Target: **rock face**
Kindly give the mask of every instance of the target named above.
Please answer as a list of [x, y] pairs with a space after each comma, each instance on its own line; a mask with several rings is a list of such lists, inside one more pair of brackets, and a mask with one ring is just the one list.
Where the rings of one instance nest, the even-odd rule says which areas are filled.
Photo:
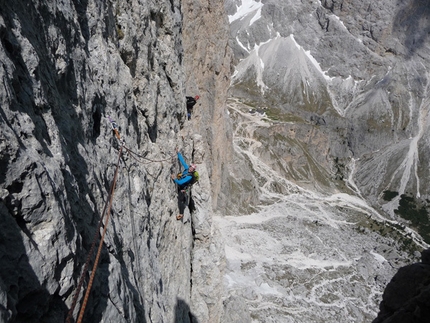
[[[224, 247], [220, 234], [212, 224], [213, 210], [224, 208], [228, 197], [228, 191], [223, 190], [224, 185], [228, 180], [229, 174], [226, 170], [232, 151], [232, 131], [226, 108], [227, 91], [230, 84], [231, 51], [228, 45], [228, 22], [222, 1], [200, 1], [189, 0], [181, 2], [184, 16], [183, 25], [184, 62], [186, 80], [185, 84], [187, 95], [200, 95], [198, 105], [194, 107], [191, 124], [183, 130], [184, 136], [193, 138], [194, 148], [192, 155], [196, 162], [202, 161], [204, 168], [198, 170], [208, 177], [208, 181], [202, 181], [194, 190], [197, 201], [207, 202], [201, 204], [199, 210], [193, 217], [194, 237], [194, 243], [192, 251], [192, 272], [191, 309], [198, 322], [219, 322], [223, 314], [223, 307], [222, 298], [224, 290], [222, 284], [225, 264]], [[191, 135], [194, 131], [201, 135]]]
[[187, 94], [192, 96], [199, 94], [200, 98], [194, 110], [192, 121], [192, 127], [203, 136], [204, 141], [209, 144], [205, 153], [205, 159], [208, 164], [212, 187], [213, 204], [215, 208], [221, 209], [225, 207], [230, 193], [223, 188], [228, 181], [229, 174], [226, 170], [227, 164], [232, 158], [232, 134], [231, 123], [228, 117], [226, 106], [227, 93], [230, 83], [232, 52], [227, 43], [229, 36], [229, 25], [222, 1], [183, 1], [184, 23], [184, 61], [186, 73], [186, 88]]
[[[0, 1], [0, 73], [3, 85], [0, 91], [1, 108], [0, 157], [1, 220], [0, 247], [0, 321], [19, 322], [64, 322], [94, 238], [118, 166], [118, 180], [114, 191], [112, 209], [98, 267], [84, 316], [84, 322], [217, 322], [221, 316], [223, 249], [211, 220], [212, 201], [217, 201], [222, 181], [224, 157], [219, 146], [228, 136], [228, 130], [211, 125], [225, 118], [223, 104], [230, 66], [225, 27], [218, 18], [225, 17], [222, 4], [204, 5], [198, 1], [131, 1], [107, 2], [66, 0], [59, 2], [32, 1], [20, 2]], [[187, 210], [183, 221], [175, 221], [178, 210], [176, 188], [169, 175], [181, 169], [174, 151], [178, 147], [189, 161], [198, 163], [201, 179], [193, 190], [197, 211], [191, 215]], [[195, 120], [186, 121], [185, 90], [201, 92], [206, 110], [197, 111]], [[214, 33], [210, 40], [189, 25], [197, 13], [200, 26], [211, 21]], [[201, 38], [211, 43], [212, 50], [197, 53], [191, 49]], [[122, 140], [115, 138], [111, 120], [116, 122]], [[74, 313], [75, 319], [84, 294], [82, 289]], [[88, 271], [83, 288], [88, 285]], [[217, 165], [211, 162], [212, 158], [218, 158]], [[119, 155], [120, 147], [124, 143], [123, 153]]]
[[430, 260], [429, 258], [430, 252], [429, 248], [422, 253], [422, 262], [402, 267], [392, 279], [385, 289], [378, 316], [372, 323], [418, 322], [428, 322], [430, 315]]

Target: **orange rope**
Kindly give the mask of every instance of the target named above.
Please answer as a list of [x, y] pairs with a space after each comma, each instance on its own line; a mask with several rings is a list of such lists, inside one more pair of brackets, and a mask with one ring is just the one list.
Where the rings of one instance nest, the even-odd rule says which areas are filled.
[[107, 217], [102, 236], [100, 241], [98, 250], [94, 265], [83, 303], [80, 310], [78, 320], [77, 322], [81, 322], [82, 320], [85, 309], [94, 278], [100, 256], [105, 234], [106, 233], [113, 197], [115, 187], [118, 173], [120, 160], [122, 153], [122, 146], [121, 146], [118, 157], [118, 161], [116, 167], [114, 178], [110, 190], [107, 203], [105, 204], [102, 215], [95, 233], [92, 245], [89, 253], [82, 273], [80, 279], [77, 289], [75, 293], [71, 308], [66, 319], [66, 323], [71, 323], [73, 318], [73, 312], [76, 305], [80, 290], [83, 284], [84, 278], [88, 268], [91, 257], [94, 251], [95, 245], [105, 214], [107, 215]]
[[[84, 266], [80, 279], [73, 298], [72, 304], [70, 308], [66, 319], [66, 323], [72, 323], [74, 309], [75, 309], [78, 297], [84, 281], [85, 275], [88, 271], [89, 263], [94, 252], [95, 247], [100, 230], [106, 210], [108, 203], [109, 202], [106, 202], [97, 228], [94, 235], [93, 241]], [[108, 198], [108, 201], [112, 192], [110, 190]]]
[[106, 233], [109, 220], [110, 216], [110, 212], [112, 205], [113, 199], [113, 195], [116, 183], [119, 167], [120, 160], [122, 152], [123, 147], [122, 145], [119, 152], [118, 161], [116, 167], [115, 173], [111, 189], [112, 193], [110, 197], [108, 209], [107, 210], [106, 221], [99, 245], [99, 246], [95, 261], [90, 278], [87, 289], [82, 306], [78, 316], [77, 323], [81, 323], [83, 318], [84, 313], [88, 300], [97, 268], [100, 257], [105, 235]]

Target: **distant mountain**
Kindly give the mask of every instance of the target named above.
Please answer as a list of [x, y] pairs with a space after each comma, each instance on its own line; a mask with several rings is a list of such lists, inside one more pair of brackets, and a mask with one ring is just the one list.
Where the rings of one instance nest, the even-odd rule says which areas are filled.
[[[430, 11], [425, 1], [389, 1], [376, 3], [372, 1], [349, 2], [339, 1], [317, 1], [309, 2], [285, 1], [227, 0], [226, 5], [231, 27], [231, 43], [235, 56], [235, 67], [230, 94], [252, 106], [265, 107], [268, 114], [292, 118], [317, 131], [323, 132], [327, 144], [325, 152], [319, 149], [306, 137], [296, 139], [306, 144], [309, 153], [323, 168], [332, 170], [332, 177], [343, 178], [352, 176], [360, 192], [375, 207], [383, 209], [390, 218], [407, 217], [418, 228], [425, 239], [430, 242], [428, 223], [420, 223], [405, 209], [423, 212], [427, 207], [430, 192], [428, 163], [430, 151], [428, 143], [430, 102], [428, 97], [430, 60], [429, 41], [426, 30], [430, 29], [429, 15]], [[306, 175], [307, 180], [316, 180], [310, 175]]]
[[[229, 17], [234, 66], [228, 106], [234, 125], [235, 162], [230, 165], [231, 178], [229, 217], [217, 218], [226, 243], [227, 270], [226, 279], [232, 302], [240, 303], [240, 295], [245, 304], [237, 307], [259, 322], [370, 322], [376, 319], [385, 286], [402, 266], [418, 269], [421, 289], [412, 284], [408, 293], [424, 293], [409, 303], [408, 299], [395, 297], [405, 285], [392, 283], [386, 293], [377, 322], [386, 322], [396, 310], [395, 306], [405, 306], [395, 322], [426, 322], [427, 280], [423, 278], [428, 269], [428, 259], [413, 266], [430, 243], [429, 203], [430, 197], [428, 161], [430, 153], [428, 142], [429, 129], [430, 31], [430, 10], [426, 1], [359, 1], [225, 0], [225, 6]], [[402, 321], [402, 313], [408, 313], [408, 321]]]

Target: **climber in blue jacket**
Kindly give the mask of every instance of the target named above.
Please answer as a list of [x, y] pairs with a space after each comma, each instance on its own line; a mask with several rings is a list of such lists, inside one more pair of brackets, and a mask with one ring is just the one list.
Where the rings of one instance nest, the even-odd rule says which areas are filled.
[[195, 208], [194, 202], [191, 196], [191, 192], [188, 188], [193, 184], [199, 179], [199, 175], [196, 169], [196, 165], [194, 164], [188, 165], [185, 161], [181, 153], [178, 150], [177, 154], [178, 158], [184, 169], [183, 172], [177, 175], [172, 174], [172, 179], [178, 186], [178, 197], [179, 215], [175, 218], [178, 220], [182, 219], [186, 207], [188, 207], [191, 213], [194, 212]]
[[172, 175], [172, 178], [176, 184], [178, 184], [179, 187], [183, 188], [190, 184], [192, 184], [195, 180], [195, 176], [193, 175], [196, 171], [196, 165], [194, 164], [188, 165], [185, 161], [181, 153], [177, 151], [177, 154], [178, 158], [184, 169], [179, 179], [177, 175]]

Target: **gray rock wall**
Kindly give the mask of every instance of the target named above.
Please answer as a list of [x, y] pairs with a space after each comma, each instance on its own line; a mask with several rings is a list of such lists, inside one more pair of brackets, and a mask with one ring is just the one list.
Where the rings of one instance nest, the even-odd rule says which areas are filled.
[[[94, 282], [84, 317], [84, 322], [191, 322], [216, 322], [220, 316], [222, 288], [219, 283], [223, 266], [222, 246], [211, 238], [217, 231], [211, 224], [212, 196], [216, 197], [220, 189], [223, 158], [217, 132], [212, 123], [223, 119], [222, 101], [228, 82], [229, 57], [223, 32], [212, 37], [212, 48], [223, 49], [205, 57], [208, 63], [199, 70], [205, 77], [207, 95], [203, 101], [208, 108], [209, 118], [202, 118], [198, 125], [187, 122], [185, 112], [185, 93], [193, 74], [185, 72], [184, 53], [188, 40], [205, 37], [188, 27], [183, 10], [187, 5], [178, 0], [164, 1], [119, 1], [99, 2], [90, 0], [51, 2], [44, 1], [14, 2], [1, 0], [0, 5], [0, 53], [2, 86], [0, 90], [1, 120], [0, 145], [0, 215], [3, 226], [0, 235], [0, 316], [2, 321], [19, 322], [55, 322], [64, 321], [112, 184], [121, 142], [114, 136], [109, 118], [115, 120], [126, 147], [135, 153], [126, 152], [120, 156], [118, 179], [113, 199], [112, 213]], [[169, 175], [181, 170], [174, 154], [177, 147], [189, 161], [198, 162], [201, 180], [194, 189], [197, 212], [191, 216], [187, 210], [183, 221], [175, 221], [178, 210], [176, 188]], [[207, 8], [206, 21], [214, 14], [213, 26], [218, 26], [221, 6], [213, 13]], [[215, 156], [219, 159], [216, 165], [209, 161]], [[83, 297], [81, 291], [75, 317]], [[209, 129], [203, 136], [197, 132]], [[215, 70], [204, 70], [210, 65]], [[210, 179], [217, 185], [213, 189]], [[205, 275], [212, 277], [209, 283]]]
[[[204, 161], [204, 164], [199, 166], [199, 172], [207, 178], [196, 185], [193, 193], [200, 208], [193, 217], [194, 235], [194, 242], [192, 254], [192, 271], [191, 310], [196, 316], [199, 322], [222, 322], [221, 318], [223, 314], [223, 276], [225, 264], [224, 246], [219, 231], [212, 225], [212, 218], [214, 210], [222, 210], [227, 203], [229, 195], [226, 185], [229, 180], [226, 168], [231, 157], [232, 147], [232, 130], [226, 107], [227, 91], [230, 84], [231, 60], [231, 51], [228, 45], [228, 22], [222, 1], [187, 0], [182, 2], [183, 18], [183, 34], [185, 81], [186, 94], [192, 96], [199, 95], [200, 99], [194, 108], [191, 120], [185, 126], [182, 132], [184, 138], [193, 138], [194, 148], [192, 155], [196, 162]], [[193, 131], [200, 135], [192, 135]]]

